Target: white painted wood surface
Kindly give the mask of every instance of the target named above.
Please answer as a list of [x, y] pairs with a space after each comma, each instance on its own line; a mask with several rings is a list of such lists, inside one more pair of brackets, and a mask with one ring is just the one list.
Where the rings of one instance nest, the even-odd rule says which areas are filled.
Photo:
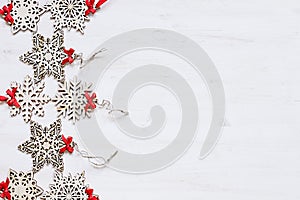
[[[95, 169], [78, 156], [65, 156], [66, 171], [75, 172], [86, 171], [87, 181], [104, 200], [151, 200], [155, 199], [226, 200], [298, 200], [300, 196], [299, 188], [300, 182], [300, 93], [299, 89], [300, 79], [300, 2], [296, 0], [174, 0], [167, 1], [155, 0], [112, 0], [101, 12], [95, 15], [87, 25], [84, 36], [74, 32], [67, 33], [65, 45], [74, 48], [87, 55], [104, 41], [117, 34], [138, 28], [155, 27], [175, 30], [195, 40], [205, 49], [216, 65], [224, 82], [227, 101], [226, 125], [221, 139], [215, 150], [207, 159], [200, 161], [198, 157], [205, 130], [199, 130], [199, 136], [184, 157], [170, 167], [157, 173], [142, 175], [133, 175], [120, 173], [107, 168], [102, 170]], [[0, 147], [1, 151], [0, 172], [0, 179], [5, 179], [9, 168], [26, 171], [31, 168], [30, 156], [17, 151], [17, 146], [29, 137], [29, 126], [23, 123], [21, 117], [10, 118], [8, 108], [0, 105]], [[19, 61], [18, 56], [31, 49], [31, 34], [27, 32], [13, 36], [5, 22], [0, 22], [0, 61], [1, 65], [0, 80], [0, 93], [4, 93], [11, 81], [22, 81], [26, 74], [32, 74], [32, 69]], [[122, 61], [107, 72], [106, 80], [101, 84], [104, 97], [109, 99], [113, 85], [132, 64], [133, 58]], [[146, 123], [148, 106], [138, 102], [144, 101], [141, 94], [130, 104], [136, 123]], [[50, 166], [36, 175], [41, 186], [46, 189], [51, 180], [53, 170]], [[49, 13], [42, 17], [39, 29], [42, 34], [50, 37], [52, 29], [49, 25]], [[42, 119], [34, 118], [45, 125], [56, 119], [53, 104], [47, 106], [46, 117]], [[74, 127], [64, 120], [63, 129], [64, 134], [72, 135], [78, 140]], [[113, 139], [123, 148], [132, 151], [139, 149], [129, 149], [127, 141], [115, 135]], [[167, 96], [162, 104], [177, 113], [178, 107], [168, 105], [168, 101], [176, 103], [171, 95]], [[53, 79], [47, 79], [47, 92], [52, 95], [55, 91]], [[69, 79], [77, 73], [78, 65], [66, 68]], [[202, 81], [192, 73], [185, 73], [186, 77], [195, 84]], [[202, 91], [197, 85], [191, 85], [197, 92], [197, 98], [201, 99]], [[115, 125], [107, 119], [107, 131]], [[165, 142], [162, 138], [158, 146]], [[139, 151], [152, 151], [149, 145], [149, 149]], [[171, 119], [176, 124], [177, 119]]]

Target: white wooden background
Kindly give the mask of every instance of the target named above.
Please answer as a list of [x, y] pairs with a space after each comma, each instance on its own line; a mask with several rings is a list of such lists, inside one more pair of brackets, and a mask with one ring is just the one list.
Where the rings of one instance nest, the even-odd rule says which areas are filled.
[[[92, 168], [88, 162], [75, 155], [65, 156], [66, 172], [77, 172], [86, 171], [87, 181], [104, 200], [158, 200], [162, 199], [219, 200], [298, 200], [300, 196], [300, 92], [299, 88], [300, 80], [300, 0], [171, 0], [167, 1], [155, 0], [111, 0], [100, 13], [96, 14], [88, 24], [83, 37], [80, 33], [71, 32], [66, 35], [66, 46], [74, 48], [88, 55], [99, 45], [113, 35], [139, 28], [152, 27], [164, 28], [177, 31], [193, 39], [205, 49], [216, 65], [224, 82], [227, 101], [226, 125], [221, 139], [213, 153], [204, 160], [199, 160], [198, 157], [203, 137], [201, 133], [184, 157], [167, 169], [152, 174], [142, 175], [134, 175], [117, 172], [107, 168], [101, 170]], [[31, 166], [30, 156], [17, 151], [17, 146], [29, 137], [29, 126], [23, 123], [21, 117], [10, 118], [8, 108], [1, 104], [0, 109], [0, 179], [5, 180], [9, 168], [26, 171], [30, 170]], [[22, 81], [25, 75], [32, 74], [31, 67], [19, 62], [18, 57], [32, 47], [31, 34], [27, 32], [12, 36], [8, 26], [1, 20], [0, 27], [0, 93], [4, 93], [11, 81]], [[36, 175], [39, 185], [46, 189], [51, 180], [53, 168], [47, 167]], [[39, 29], [42, 34], [50, 36], [52, 31], [48, 13], [42, 17]], [[56, 119], [53, 105], [47, 105], [46, 110], [46, 117], [42, 119], [33, 118], [46, 125]], [[107, 77], [107, 82], [117, 82], [122, 74], [117, 67], [111, 69]], [[64, 120], [63, 129], [64, 134], [73, 135], [77, 139], [75, 128]], [[52, 96], [55, 91], [54, 82], [50, 77], [47, 81], [47, 90]], [[77, 73], [78, 65], [66, 69], [69, 78]], [[104, 84], [104, 90], [107, 98], [113, 84]], [[128, 145], [125, 140], [114, 138], [125, 150]], [[138, 114], [134, 114], [135, 103], [131, 103], [133, 114], [138, 122]], [[130, 66], [128, 59], [119, 65]], [[187, 74], [189, 79], [198, 79], [192, 74]], [[140, 113], [142, 122], [147, 115]], [[143, 101], [141, 96], [136, 102]], [[191, 87], [198, 88], [197, 84]]]

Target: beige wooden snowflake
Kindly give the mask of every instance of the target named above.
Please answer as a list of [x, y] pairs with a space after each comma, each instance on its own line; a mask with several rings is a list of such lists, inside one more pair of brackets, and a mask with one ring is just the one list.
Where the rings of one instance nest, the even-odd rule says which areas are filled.
[[47, 76], [53, 76], [57, 80], [61, 82], [64, 81], [65, 77], [64, 68], [63, 70], [62, 61], [68, 56], [64, 52], [64, 36], [62, 32], [57, 32], [50, 38], [45, 38], [40, 34], [35, 34], [33, 37], [33, 46], [32, 51], [29, 51], [20, 57], [20, 60], [25, 63], [33, 66], [35, 83], [37, 83], [44, 79]]
[[14, 170], [10, 169], [8, 176], [9, 182], [10, 180], [9, 186], [9, 190], [11, 197], [12, 200], [36, 200], [43, 193], [43, 189], [37, 185], [37, 181], [34, 179], [34, 175], [33, 171], [28, 172], [26, 173], [22, 172], [18, 172]]
[[77, 79], [77, 77], [74, 77], [74, 79], [68, 82], [60, 83], [59, 86], [58, 92], [54, 98], [51, 100], [56, 103], [55, 104], [57, 108], [58, 113], [58, 117], [63, 117], [75, 123], [81, 119], [81, 117], [90, 117], [90, 112], [91, 114], [92, 110], [86, 110], [85, 108], [88, 102], [87, 98], [86, 97], [86, 92], [90, 93], [92, 91], [91, 86], [92, 88], [92, 84], [83, 82]]
[[89, 19], [85, 14], [85, 10], [86, 12], [87, 8], [85, 0], [53, 0], [51, 4], [45, 6], [45, 8], [51, 12], [51, 17], [54, 21], [54, 28], [57, 32], [57, 30], [63, 30], [61, 29], [66, 28], [69, 30], [74, 29], [81, 32], [83, 35], [85, 26], [85, 21], [89, 20]]
[[20, 31], [20, 30], [24, 31], [28, 30], [32, 32], [36, 32], [37, 30], [37, 23], [38, 23], [40, 19], [40, 15], [41, 15], [47, 10], [44, 8], [39, 6], [39, 1], [35, 0], [12, 0], [11, 2], [13, 6], [11, 13], [11, 15], [14, 20], [14, 21], [11, 26], [12, 33], [16, 33]]
[[28, 123], [31, 119], [33, 114], [38, 115], [36, 116], [42, 117], [44, 116], [44, 112], [43, 105], [47, 104], [50, 101], [50, 97], [44, 94], [42, 94], [45, 84], [44, 82], [41, 82], [35, 85], [33, 80], [30, 76], [26, 76], [23, 83], [22, 84], [16, 83], [12, 83], [11, 86], [13, 88], [17, 87], [17, 91], [15, 95], [15, 97], [18, 102], [20, 106], [20, 108], [18, 108], [14, 106], [10, 108], [10, 115], [13, 117], [21, 113], [23, 118], [26, 123]]
[[35, 122], [31, 122], [31, 136], [29, 140], [20, 145], [19, 145], [18, 149], [23, 152], [30, 154], [33, 160], [33, 172], [37, 172], [42, 169], [46, 165], [52, 164], [51, 165], [58, 170], [63, 171], [64, 165], [62, 155], [64, 155], [60, 153], [60, 149], [64, 147], [64, 142], [62, 141], [61, 128], [61, 120], [57, 120], [57, 121], [50, 125], [50, 127], [45, 127]]
[[63, 176], [63, 174], [59, 172], [56, 172], [54, 178], [54, 184], [50, 184], [50, 191], [46, 192], [41, 198], [43, 200], [86, 200], [88, 199], [88, 195], [86, 194], [86, 190], [88, 187], [85, 183], [85, 176], [84, 172], [80, 174], [73, 176], [70, 174], [67, 176]]

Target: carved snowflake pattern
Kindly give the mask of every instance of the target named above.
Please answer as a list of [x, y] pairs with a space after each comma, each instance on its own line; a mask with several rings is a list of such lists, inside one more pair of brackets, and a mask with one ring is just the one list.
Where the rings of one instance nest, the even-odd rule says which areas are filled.
[[62, 64], [63, 59], [67, 58], [67, 56], [64, 52], [64, 45], [63, 47], [64, 40], [64, 36], [62, 32], [58, 32], [53, 35], [51, 39], [49, 38], [45, 38], [40, 34], [35, 34], [33, 37], [33, 47], [31, 53], [30, 51], [21, 56], [20, 55], [20, 60], [25, 63], [29, 65], [33, 65], [35, 82], [38, 83], [47, 76], [53, 76], [56, 80], [60, 81], [64, 81], [65, 76], [64, 71]]
[[34, 114], [40, 117], [43, 117], [44, 115], [43, 105], [49, 102], [50, 101], [50, 97], [44, 94], [42, 94], [45, 84], [46, 83], [42, 82], [35, 84], [30, 76], [26, 76], [22, 85], [17, 83], [12, 83], [11, 86], [12, 88], [17, 87], [16, 98], [16, 99], [20, 105], [20, 108], [14, 107], [16, 106], [11, 107], [10, 114], [13, 117], [21, 113], [25, 122], [28, 123], [31, 119], [32, 118], [32, 114], [34, 111]]
[[54, 98], [52, 100], [56, 105], [58, 113], [58, 117], [63, 117], [75, 123], [80, 120], [80, 117], [90, 117], [90, 112], [91, 114], [92, 110], [85, 110], [85, 107], [87, 103], [87, 100], [85, 96], [85, 92], [91, 92], [92, 83], [83, 83], [76, 78], [78, 77], [74, 77], [73, 81], [66, 82], [59, 84], [59, 87], [58, 92]]
[[54, 29], [56, 30], [60, 30], [64, 28], [71, 30], [71, 28], [73, 28], [78, 31], [80, 31], [83, 35], [85, 26], [85, 21], [89, 20], [89, 19], [85, 14], [86, 9], [87, 11], [87, 7], [85, 1], [86, 0], [53, 0], [51, 4], [45, 6], [46, 9], [51, 11], [51, 15], [52, 15], [51, 19], [54, 19]]
[[85, 192], [88, 186], [86, 185], [85, 184], [85, 176], [84, 172], [80, 174], [73, 176], [70, 174], [67, 176], [63, 176], [63, 174], [59, 172], [56, 172], [54, 178], [54, 184], [50, 185], [50, 191], [46, 192], [41, 198], [43, 200], [87, 200], [88, 196]]
[[43, 191], [43, 189], [37, 185], [37, 183], [35, 179], [34, 178], [34, 173], [31, 171], [26, 173], [22, 172], [17, 172], [11, 169], [10, 170], [8, 176], [8, 177], [10, 181], [9, 187], [9, 191], [11, 195], [11, 199], [14, 200], [36, 200], [38, 196], [42, 195]]
[[40, 19], [40, 15], [41, 15], [46, 11], [44, 8], [40, 7], [39, 6], [38, 0], [12, 0], [13, 8], [11, 12], [11, 15], [14, 20], [14, 22], [11, 27], [12, 31], [14, 34], [20, 31], [20, 30], [24, 31], [29, 30], [32, 32], [36, 32], [37, 30], [37, 23], [38, 23]]
[[35, 122], [31, 122], [31, 136], [29, 140], [20, 145], [19, 145], [18, 149], [23, 152], [30, 154], [33, 159], [33, 172], [37, 172], [44, 167], [45, 163], [46, 165], [52, 164], [52, 166], [58, 170], [63, 171], [64, 167], [63, 159], [62, 158], [62, 154], [60, 153], [60, 149], [65, 146], [62, 140], [61, 129], [61, 120], [57, 120], [57, 121], [50, 125], [50, 127], [43, 127], [39, 124]]

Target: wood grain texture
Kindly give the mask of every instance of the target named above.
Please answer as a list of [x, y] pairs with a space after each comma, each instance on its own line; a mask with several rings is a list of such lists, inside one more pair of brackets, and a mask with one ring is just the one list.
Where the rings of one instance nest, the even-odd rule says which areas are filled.
[[[199, 136], [185, 155], [171, 167], [153, 174], [141, 175], [133, 175], [120, 173], [107, 168], [102, 170], [95, 169], [77, 155], [73, 156], [65, 156], [66, 171], [75, 172], [86, 171], [87, 181], [104, 200], [158, 200], [162, 199], [219, 200], [298, 200], [300, 196], [299, 188], [300, 182], [300, 77], [300, 5], [299, 0], [173, 0], [166, 1], [155, 0], [111, 0], [87, 25], [84, 37], [80, 33], [70, 32], [66, 33], [66, 47], [71, 47], [87, 55], [104, 41], [117, 34], [138, 28], [153, 27], [175, 30], [191, 38], [200, 44], [212, 59], [217, 67], [224, 82], [227, 102], [226, 124], [222, 137], [213, 153], [203, 161], [197, 159], [203, 139], [203, 131], [199, 130]], [[31, 169], [31, 161], [30, 157], [17, 151], [17, 146], [28, 138], [30, 133], [29, 128], [20, 117], [10, 119], [7, 107], [0, 105], [0, 145], [1, 149], [0, 178], [4, 180], [9, 168], [26, 171]], [[0, 94], [4, 93], [11, 81], [21, 81], [27, 74], [33, 74], [31, 67], [19, 62], [18, 57], [32, 47], [31, 34], [27, 32], [13, 35], [2, 19], [0, 25], [0, 63], [2, 69], [0, 73]], [[124, 72], [130, 68], [131, 64], [128, 60], [107, 71], [106, 82], [116, 82]], [[47, 167], [36, 175], [39, 185], [46, 189], [51, 181], [53, 171], [51, 167]], [[49, 25], [49, 13], [42, 17], [39, 27], [39, 32], [47, 36], [51, 35], [52, 29]], [[142, 104], [137, 108], [133, 108], [137, 103], [130, 106], [136, 112], [135, 118], [139, 123], [148, 118], [146, 113], [140, 112], [147, 110], [147, 106]], [[47, 125], [56, 119], [53, 105], [48, 105], [46, 115], [44, 119], [34, 118]], [[72, 124], [64, 121], [63, 132], [80, 140]], [[55, 94], [55, 80], [47, 79], [46, 89], [51, 96]], [[69, 79], [79, 71], [76, 65], [66, 69]], [[109, 95], [113, 87], [107, 83], [102, 94]], [[125, 149], [128, 144], [120, 138], [115, 138]], [[187, 79], [197, 79], [192, 72], [186, 74]], [[108, 120], [103, 122], [109, 124], [106, 130], [114, 124]], [[121, 64], [126, 67], [120, 69]], [[142, 96], [138, 100], [143, 101]]]

